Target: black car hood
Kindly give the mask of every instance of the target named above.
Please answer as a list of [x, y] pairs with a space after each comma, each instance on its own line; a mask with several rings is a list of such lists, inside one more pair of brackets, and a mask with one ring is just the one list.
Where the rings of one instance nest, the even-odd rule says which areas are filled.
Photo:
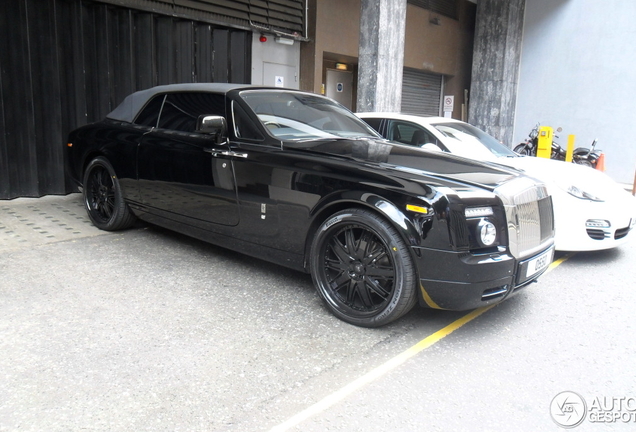
[[415, 176], [422, 176], [455, 182], [467, 183], [492, 190], [502, 183], [520, 175], [517, 171], [497, 165], [472, 160], [442, 152], [430, 151], [414, 147], [392, 143], [384, 140], [368, 138], [358, 138], [356, 139], [331, 139], [294, 142], [285, 142], [285, 147], [349, 159], [364, 163], [376, 164], [386, 169], [407, 174], [411, 179]]

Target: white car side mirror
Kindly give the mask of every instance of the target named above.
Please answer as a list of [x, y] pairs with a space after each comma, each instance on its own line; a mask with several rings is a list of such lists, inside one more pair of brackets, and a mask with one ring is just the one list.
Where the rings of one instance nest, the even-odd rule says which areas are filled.
[[426, 143], [421, 146], [421, 148], [426, 150], [433, 151], [442, 151], [436, 144], [430, 143]]

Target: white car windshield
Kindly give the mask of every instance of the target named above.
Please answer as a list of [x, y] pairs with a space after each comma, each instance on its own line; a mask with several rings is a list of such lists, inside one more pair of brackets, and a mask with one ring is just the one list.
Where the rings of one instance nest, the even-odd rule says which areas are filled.
[[327, 98], [292, 91], [276, 90], [249, 90], [241, 92], [241, 97], [253, 110], [271, 135], [282, 140], [295, 140], [370, 137], [376, 138], [380, 137], [371, 128], [341, 105]]
[[443, 142], [450, 152], [460, 156], [485, 160], [492, 160], [498, 157], [513, 157], [518, 156], [514, 152], [499, 142], [493, 137], [473, 126], [465, 123], [449, 123], [432, 124], [432, 126], [446, 138]]

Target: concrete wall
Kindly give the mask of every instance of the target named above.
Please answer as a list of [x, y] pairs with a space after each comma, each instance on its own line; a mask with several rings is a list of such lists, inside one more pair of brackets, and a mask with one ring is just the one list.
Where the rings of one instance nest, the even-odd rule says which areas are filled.
[[316, 93], [321, 93], [321, 87], [324, 82], [324, 58], [326, 52], [334, 66], [336, 61], [341, 61], [345, 63], [357, 62], [359, 39], [360, 7], [360, 0], [309, 0], [309, 25], [311, 30], [313, 21], [315, 33], [309, 35], [311, 42], [303, 44], [301, 48], [301, 88]]
[[513, 144], [521, 142], [536, 123], [563, 128], [558, 143], [567, 144], [567, 134], [576, 134], [576, 146], [588, 146], [594, 138], [599, 138], [598, 147], [605, 151], [607, 174], [619, 181], [632, 184], [636, 167], [636, 147], [633, 129], [636, 124], [633, 102], [636, 91], [636, 23], [636, 2], [620, 0], [527, 0], [525, 17]]
[[[446, 94], [455, 94], [455, 105], [454, 118], [460, 118], [463, 99], [463, 90], [469, 87], [472, 55], [475, 14], [475, 5], [465, 0], [460, 0], [459, 21], [432, 12], [412, 5], [407, 5], [404, 66], [445, 75]], [[310, 42], [303, 43], [301, 47], [301, 88], [318, 93], [324, 80], [324, 66], [333, 67], [336, 61], [352, 64], [355, 72], [357, 67], [360, 25], [360, 0], [309, 0], [309, 14]], [[438, 17], [439, 25], [432, 24], [430, 19]], [[316, 33], [311, 32], [312, 22]]]
[[524, 6], [525, 0], [480, 0], [478, 4], [471, 86], [471, 98], [469, 110], [469, 122], [487, 132], [503, 142], [508, 143], [513, 140], [514, 114], [517, 82], [521, 51]]
[[[404, 66], [429, 72], [445, 75], [445, 95], [455, 95], [453, 118], [461, 119], [461, 105], [464, 101], [464, 89], [469, 89], [470, 85], [476, 6], [471, 2], [460, 1], [459, 20], [455, 20], [412, 5], [407, 5]], [[439, 24], [434, 24], [432, 20]]]
[[405, 0], [362, 0], [360, 32], [357, 112], [400, 112], [401, 107], [405, 25], [407, 4]]
[[294, 41], [293, 45], [289, 45], [277, 43], [274, 35], [268, 34], [265, 35], [267, 40], [263, 42], [260, 41], [261, 34], [255, 31], [252, 36], [252, 65], [251, 84], [259, 85], [272, 86], [276, 85], [274, 78], [276, 76], [283, 76], [285, 79], [283, 83], [284, 87], [288, 88], [299, 89], [300, 48], [301, 42]]

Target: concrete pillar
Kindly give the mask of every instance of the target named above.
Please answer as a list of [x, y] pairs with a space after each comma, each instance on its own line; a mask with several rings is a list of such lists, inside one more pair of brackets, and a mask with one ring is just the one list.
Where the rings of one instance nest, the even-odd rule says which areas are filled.
[[360, 39], [358, 72], [357, 105], [357, 110], [361, 112], [378, 111], [399, 112], [401, 107], [402, 80], [404, 59], [404, 44], [407, 0], [361, 0]]
[[525, 0], [478, 0], [477, 9], [471, 88], [469, 103], [469, 122], [491, 134], [508, 146], [512, 146], [514, 121], [522, 38]]

